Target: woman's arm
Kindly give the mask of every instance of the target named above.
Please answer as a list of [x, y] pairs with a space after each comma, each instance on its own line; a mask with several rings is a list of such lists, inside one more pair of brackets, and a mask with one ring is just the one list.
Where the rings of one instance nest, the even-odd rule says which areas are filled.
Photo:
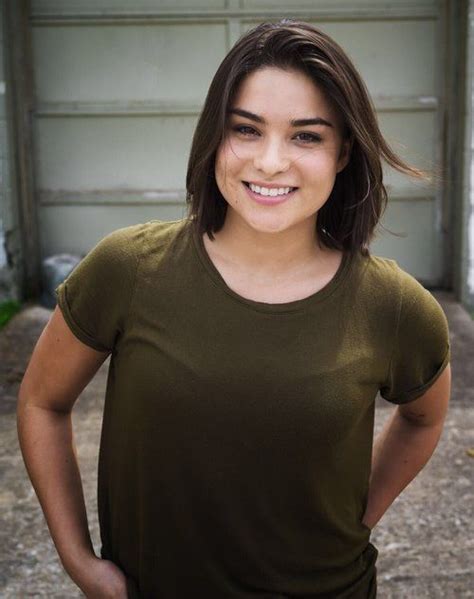
[[[64, 568], [75, 583], [90, 597], [102, 597], [111, 596], [124, 597], [125, 578], [121, 571], [112, 564], [95, 556], [89, 532], [81, 478], [73, 438], [71, 415], [72, 408], [77, 398], [105, 360], [109, 352], [98, 352], [79, 341], [68, 328], [57, 306], [52, 316], [37, 342], [20, 387], [17, 409], [17, 426], [20, 445], [26, 468], [44, 513], [53, 540]], [[121, 595], [103, 593], [111, 586], [120, 590]]]
[[367, 506], [363, 521], [369, 528], [373, 528], [396, 498], [424, 467], [435, 450], [442, 432], [451, 392], [451, 368], [449, 363], [437, 380], [422, 396], [411, 402], [398, 406], [392, 417], [388, 420], [380, 434], [375, 440], [373, 454]]

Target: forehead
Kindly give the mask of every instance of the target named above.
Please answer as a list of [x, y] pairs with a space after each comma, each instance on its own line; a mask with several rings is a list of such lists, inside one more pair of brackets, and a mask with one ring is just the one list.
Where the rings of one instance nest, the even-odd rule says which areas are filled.
[[319, 117], [324, 118], [337, 124], [337, 112], [322, 89], [305, 73], [295, 70], [286, 70], [276, 67], [266, 67], [257, 70], [246, 76], [240, 84], [234, 99], [229, 108], [237, 108], [245, 109], [263, 116], [270, 121], [274, 121]]

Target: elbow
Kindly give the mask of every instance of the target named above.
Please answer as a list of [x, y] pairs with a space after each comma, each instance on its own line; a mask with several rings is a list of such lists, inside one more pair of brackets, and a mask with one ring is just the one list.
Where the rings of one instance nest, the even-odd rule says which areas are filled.
[[398, 406], [397, 411], [398, 416], [406, 423], [416, 427], [424, 428], [443, 429], [446, 413], [434, 417], [430, 414], [422, 411], [413, 410], [409, 411], [401, 409], [401, 406]]

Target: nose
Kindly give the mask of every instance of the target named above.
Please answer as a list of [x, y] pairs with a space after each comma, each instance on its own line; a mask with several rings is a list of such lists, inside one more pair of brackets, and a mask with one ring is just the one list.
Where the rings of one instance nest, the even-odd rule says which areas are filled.
[[285, 172], [289, 168], [290, 162], [287, 152], [281, 143], [276, 140], [269, 139], [266, 143], [260, 144], [256, 152], [254, 159], [254, 166], [255, 168], [268, 176], [281, 172]]

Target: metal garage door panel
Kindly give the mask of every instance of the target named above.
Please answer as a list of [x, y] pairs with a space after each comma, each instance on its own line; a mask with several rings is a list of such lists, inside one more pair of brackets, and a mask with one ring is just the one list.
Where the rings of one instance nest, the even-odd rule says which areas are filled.
[[443, 256], [442, 239], [436, 226], [435, 204], [431, 201], [398, 201], [390, 202], [388, 206], [382, 221], [383, 225], [395, 233], [406, 235], [402, 238], [396, 237], [381, 229], [377, 240], [371, 244], [371, 253], [396, 259], [399, 265], [428, 286], [435, 285], [438, 281], [437, 277], [432, 274], [441, 271], [442, 254]]
[[[438, 148], [437, 125], [437, 113], [430, 111], [423, 112], [419, 112], [383, 113], [378, 115], [379, 123], [382, 133], [389, 144], [396, 153], [410, 164], [422, 169], [430, 169], [436, 166]], [[384, 163], [384, 181], [390, 186], [390, 190], [397, 195], [401, 193], [414, 195], [420, 187], [425, 188], [428, 184], [416, 179], [405, 175], [393, 169]], [[435, 187], [430, 192], [435, 193]]]
[[156, 219], [173, 220], [184, 216], [184, 207], [175, 205], [151, 205], [139, 206], [131, 204], [112, 208], [104, 203], [96, 205], [46, 206], [40, 211], [41, 243], [41, 252], [44, 257], [63, 252], [83, 254], [91, 248], [102, 238], [107, 234], [119, 228], [132, 224]]
[[[68, 189], [86, 189], [130, 187], [136, 188], [157, 187], [167, 189], [184, 188], [184, 173], [197, 116], [137, 117], [122, 117], [116, 118], [112, 117], [39, 119], [36, 124], [36, 137], [42, 164], [38, 172], [40, 188], [49, 190]], [[388, 142], [403, 158], [422, 168], [428, 168], [435, 162], [436, 139], [435, 112], [405, 113], [385, 113], [379, 114], [380, 127]], [[421, 183], [396, 171], [384, 164], [385, 181], [395, 195], [417, 193]]]
[[[56, 252], [65, 251], [84, 252], [110, 231], [121, 227], [128, 223], [144, 222], [158, 218], [168, 220], [179, 218], [185, 213], [185, 206], [175, 204], [149, 205], [140, 205], [136, 202], [122, 205], [115, 205], [113, 209], [107, 203], [92, 205], [71, 204], [67, 206], [54, 204], [43, 207], [40, 213], [40, 223], [42, 234], [42, 255], [46, 256]], [[412, 201], [408, 202], [396, 201], [389, 203], [382, 221], [383, 225], [398, 234], [404, 234], [402, 238], [391, 235], [380, 227], [378, 237], [371, 245], [371, 253], [396, 259], [401, 266], [427, 284], [436, 283], [431, 273], [438, 270], [442, 255], [441, 239], [436, 228], [436, 218], [433, 201]]]
[[318, 8], [321, 12], [325, 11], [333, 14], [339, 11], [354, 11], [361, 12], [365, 9], [369, 9], [374, 8], [392, 10], [398, 7], [402, 9], [409, 8], [415, 4], [419, 9], [437, 7], [437, 0], [416, 0], [416, 2], [404, 0], [391, 0], [390, 2], [381, 0], [364, 0], [364, 2], [351, 0], [295, 0], [291, 2], [287, 0], [240, 0], [242, 8], [257, 9], [261, 8], [270, 9], [278, 7], [286, 9], [290, 7], [295, 10], [299, 8]]
[[403, 20], [398, 21], [379, 21], [332, 23], [325, 23], [320, 27], [336, 40], [347, 52], [360, 72], [372, 96], [387, 98], [404, 96], [431, 95], [436, 93], [438, 68], [436, 38], [437, 34], [437, 22], [429, 20]]
[[140, 14], [148, 12], [155, 12], [162, 9], [197, 9], [202, 8], [221, 9], [226, 6], [226, 0], [31, 0], [33, 14], [46, 14], [51, 13], [55, 14], [76, 13], [94, 13], [101, 12], [112, 14], [119, 12], [136, 13]]
[[[315, 26], [334, 38], [347, 52], [364, 79], [371, 95], [375, 98], [386, 99], [392, 97], [427, 95], [434, 95], [437, 89], [437, 78], [438, 68], [436, 39], [437, 25], [435, 21], [427, 20], [368, 21], [330, 22], [307, 19]], [[258, 20], [245, 23], [242, 30], [246, 31], [258, 24]]]
[[193, 116], [159, 117], [112, 117], [39, 119], [36, 124], [37, 155], [41, 157], [41, 167], [38, 171], [38, 183], [41, 190], [77, 190], [85, 193], [89, 190], [104, 189], [111, 191], [115, 189], [165, 189], [184, 188], [188, 154], [197, 117]]
[[33, 30], [35, 79], [37, 98], [40, 106], [45, 103], [77, 102], [108, 103], [128, 103], [135, 107], [148, 102], [173, 102], [178, 101], [199, 102], [204, 99], [211, 78], [226, 50], [226, 28], [224, 23], [181, 23], [169, 24], [114, 26], [42, 26]]

